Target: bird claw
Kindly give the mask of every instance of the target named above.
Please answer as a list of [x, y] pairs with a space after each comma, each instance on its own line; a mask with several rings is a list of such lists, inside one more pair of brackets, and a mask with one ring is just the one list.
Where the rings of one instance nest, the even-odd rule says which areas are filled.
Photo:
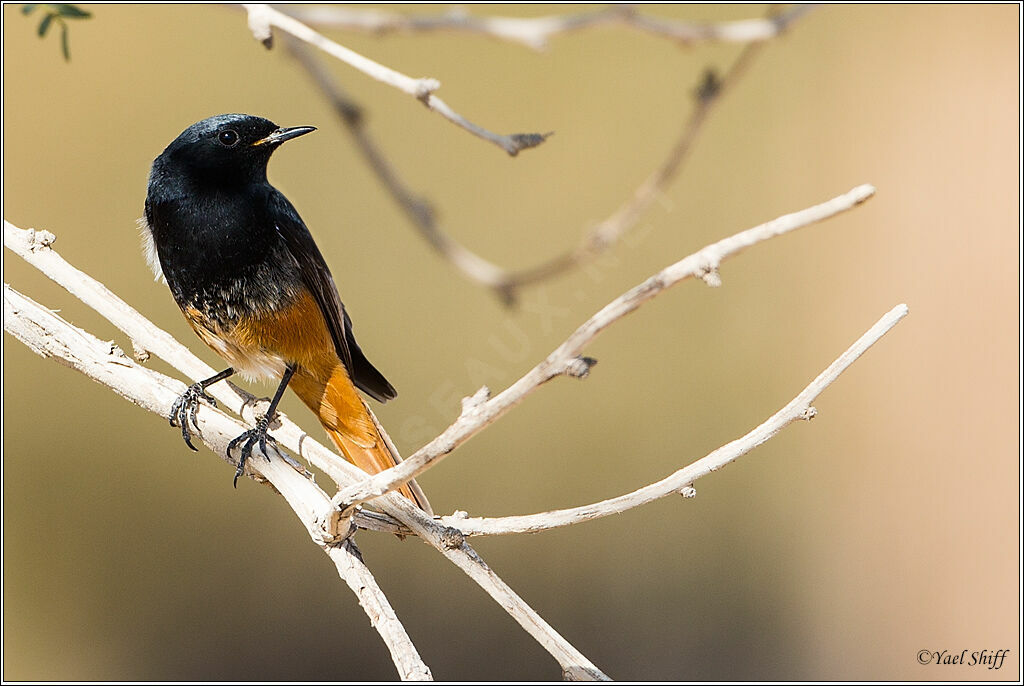
[[273, 437], [268, 435], [268, 431], [271, 418], [264, 414], [257, 421], [255, 428], [246, 431], [231, 441], [226, 449], [229, 456], [233, 450], [241, 443], [241, 450], [240, 457], [234, 478], [233, 484], [237, 489], [237, 480], [244, 472], [244, 467], [250, 456], [254, 446], [258, 444], [263, 455], [267, 458], [267, 445], [268, 441], [276, 446], [277, 442]]
[[184, 393], [175, 400], [170, 412], [169, 422], [172, 427], [181, 427], [183, 439], [188, 447], [194, 451], [198, 451], [191, 441], [192, 434], [189, 423], [198, 431], [197, 414], [200, 398], [216, 408], [217, 402], [212, 396], [205, 392], [205, 388], [198, 382], [188, 387]]

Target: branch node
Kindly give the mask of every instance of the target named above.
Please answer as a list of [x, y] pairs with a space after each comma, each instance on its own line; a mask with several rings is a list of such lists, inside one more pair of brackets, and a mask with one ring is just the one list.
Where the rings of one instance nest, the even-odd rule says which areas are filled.
[[812, 406], [808, 406], [799, 416], [800, 420], [809, 421], [816, 417], [817, 413], [816, 408]]
[[112, 362], [119, 364], [125, 364], [124, 360], [128, 360], [128, 357], [120, 346], [115, 341], [111, 340], [106, 342], [109, 346], [109, 350], [108, 354], [113, 358]]
[[131, 342], [133, 353], [133, 358], [142, 365], [150, 359], [150, 352], [144, 348], [140, 342], [133, 338], [132, 337]]
[[563, 371], [564, 374], [573, 378], [582, 379], [588, 376], [591, 368], [596, 365], [598, 361], [594, 358], [582, 356], [578, 356], [567, 362]]
[[430, 96], [441, 87], [440, 81], [434, 78], [421, 78], [416, 81], [414, 96], [425, 104], [428, 108], [431, 107], [429, 100]]
[[247, 11], [247, 16], [248, 26], [255, 39], [262, 43], [265, 48], [272, 49], [273, 37], [269, 13], [266, 5], [251, 4], [244, 6]]
[[467, 519], [469, 515], [467, 511], [461, 510], [457, 510], [452, 513], [451, 518], [458, 519]]
[[688, 484], [680, 489], [679, 493], [682, 497], [687, 499], [696, 497], [697, 493], [696, 489], [691, 485], [693, 484]]
[[[313, 536], [314, 542], [323, 547], [338, 546], [347, 541], [357, 529], [354, 517], [344, 515], [343, 511], [335, 507], [333, 503], [325, 515], [317, 517]], [[353, 510], [362, 509], [357, 507]]]
[[462, 531], [454, 527], [444, 526], [439, 533], [441, 543], [446, 549], [451, 550], [460, 548], [465, 542], [465, 536]]
[[44, 230], [39, 230], [29, 228], [27, 237], [29, 250], [33, 253], [44, 249], [49, 249], [50, 245], [56, 241], [56, 236], [51, 232]]
[[550, 131], [546, 133], [524, 133], [510, 134], [508, 137], [513, 144], [513, 148], [508, 151], [511, 156], [515, 156], [519, 151], [535, 147], [545, 142], [547, 138], [553, 135], [555, 131]]
[[488, 401], [491, 396], [490, 389], [485, 385], [480, 388], [473, 396], [464, 397], [462, 400], [462, 410], [461, 414], [464, 416], [474, 411]]
[[518, 303], [518, 287], [513, 281], [505, 281], [498, 284], [493, 287], [496, 294], [497, 294], [502, 305], [508, 308], [514, 308]]
[[704, 73], [700, 82], [694, 91], [694, 95], [700, 105], [707, 105], [718, 96], [721, 91], [723, 85], [722, 81], [713, 68], [707, 68]]
[[695, 275], [710, 287], [716, 288], [722, 285], [722, 279], [715, 264], [708, 264], [700, 266]]
[[365, 122], [365, 114], [362, 107], [349, 101], [343, 101], [335, 99], [335, 104], [339, 113], [347, 125], [353, 128], [360, 128]]

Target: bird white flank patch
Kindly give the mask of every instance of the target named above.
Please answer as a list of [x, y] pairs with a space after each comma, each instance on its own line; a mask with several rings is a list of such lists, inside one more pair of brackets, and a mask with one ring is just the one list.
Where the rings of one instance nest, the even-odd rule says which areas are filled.
[[150, 268], [154, 274], [155, 280], [167, 283], [166, 279], [163, 273], [154, 239], [151, 230], [145, 217], [141, 217], [135, 221], [139, 229], [143, 252], [147, 262]]

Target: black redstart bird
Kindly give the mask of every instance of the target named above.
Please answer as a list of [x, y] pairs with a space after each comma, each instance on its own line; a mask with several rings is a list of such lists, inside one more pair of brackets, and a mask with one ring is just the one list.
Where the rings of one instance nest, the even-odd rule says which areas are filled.
[[[382, 403], [396, 396], [396, 390], [367, 359], [354, 339], [351, 321], [337, 293], [335, 282], [309, 231], [292, 204], [267, 181], [267, 166], [272, 153], [284, 142], [316, 130], [312, 127], [282, 128], [259, 116], [227, 113], [200, 121], [184, 130], [154, 161], [149, 179], [144, 234], [150, 265], [166, 280], [176, 302], [196, 334], [232, 366], [218, 374], [190, 386], [172, 407], [171, 426], [180, 426], [184, 440], [193, 449], [190, 430], [200, 399], [213, 403], [205, 388], [238, 372], [249, 378], [268, 377], [281, 380], [267, 412], [255, 426], [229, 443], [228, 453], [241, 446], [235, 484], [256, 444], [265, 452], [268, 426], [288, 385], [319, 418], [335, 445], [347, 459], [371, 475], [396, 464], [396, 459], [378, 430], [356, 387]], [[401, 492], [429, 513], [430, 506], [414, 481], [401, 488]]]

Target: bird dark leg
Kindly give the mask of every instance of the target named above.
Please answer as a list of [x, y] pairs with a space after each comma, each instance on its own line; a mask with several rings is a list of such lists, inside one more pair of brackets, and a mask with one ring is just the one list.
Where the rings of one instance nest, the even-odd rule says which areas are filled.
[[181, 426], [183, 439], [190, 449], [197, 451], [191, 440], [190, 424], [198, 430], [196, 415], [201, 398], [216, 408], [216, 402], [214, 398], [205, 392], [205, 388], [234, 374], [234, 369], [230, 367], [207, 379], [193, 384], [180, 396], [175, 400], [170, 412], [169, 422], [172, 427]]
[[286, 368], [281, 381], [266, 413], [257, 420], [256, 427], [243, 433], [229, 443], [227, 450], [228, 456], [242, 442], [241, 454], [234, 478], [234, 486], [237, 487], [237, 480], [243, 474], [245, 464], [250, 456], [254, 446], [258, 444], [262, 453], [266, 456], [266, 447], [268, 440], [272, 443], [277, 443], [268, 433], [269, 424], [276, 417], [278, 405], [296, 369], [295, 364], [290, 364]]

